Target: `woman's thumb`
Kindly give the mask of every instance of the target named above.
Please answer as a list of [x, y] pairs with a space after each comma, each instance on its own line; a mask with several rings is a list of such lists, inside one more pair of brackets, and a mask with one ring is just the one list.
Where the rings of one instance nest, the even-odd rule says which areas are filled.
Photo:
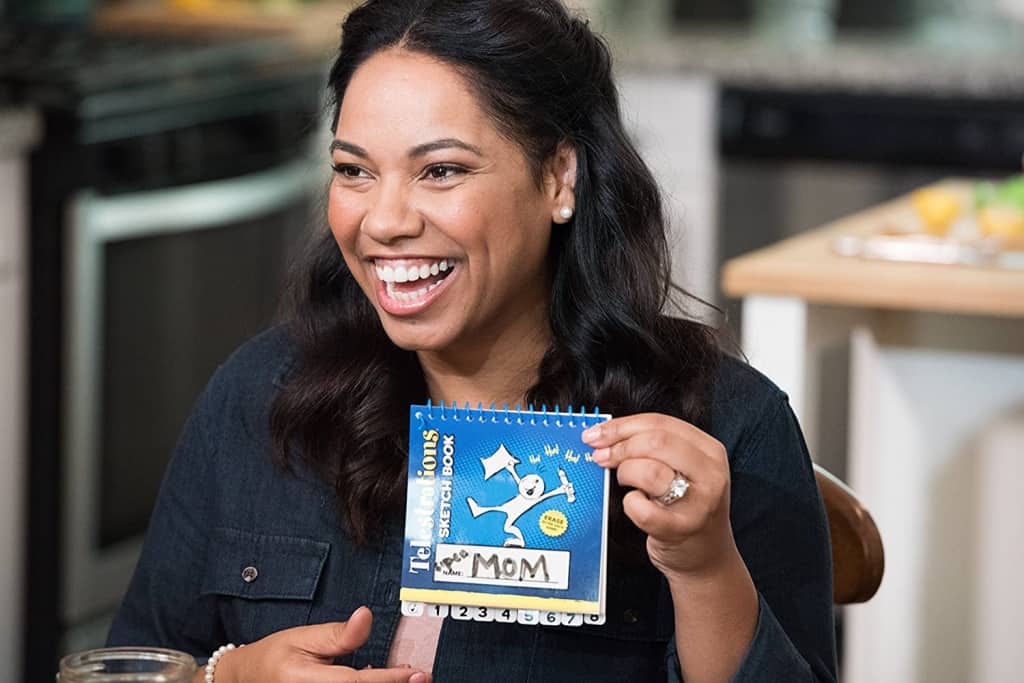
[[335, 622], [309, 626], [304, 629], [305, 642], [300, 645], [305, 650], [311, 654], [322, 657], [337, 657], [351, 653], [363, 645], [369, 637], [373, 619], [371, 610], [364, 606], [356, 610], [351, 616], [347, 622]]

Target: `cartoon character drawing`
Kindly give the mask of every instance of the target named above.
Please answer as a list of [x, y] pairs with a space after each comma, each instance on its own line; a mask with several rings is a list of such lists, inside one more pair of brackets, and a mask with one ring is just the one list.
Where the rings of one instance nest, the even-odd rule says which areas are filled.
[[575, 490], [562, 468], [558, 470], [561, 486], [546, 493], [544, 480], [538, 474], [529, 474], [521, 478], [515, 468], [521, 463], [502, 445], [490, 457], [481, 459], [484, 469], [484, 479], [489, 480], [500, 471], [507, 470], [518, 484], [518, 494], [501, 505], [490, 507], [481, 506], [471, 496], [466, 499], [474, 518], [490, 512], [498, 512], [507, 515], [503, 530], [511, 536], [504, 541], [505, 546], [524, 547], [525, 543], [521, 530], [516, 526], [517, 519], [542, 501], [564, 494], [570, 504], [575, 502]]

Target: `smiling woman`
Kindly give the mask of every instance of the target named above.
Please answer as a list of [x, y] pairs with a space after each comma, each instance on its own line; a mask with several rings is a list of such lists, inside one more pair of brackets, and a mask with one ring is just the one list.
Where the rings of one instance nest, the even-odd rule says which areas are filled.
[[[485, 354], [527, 367], [535, 364], [549, 344], [547, 305], [550, 295], [549, 246], [553, 221], [566, 222], [558, 212], [564, 206], [572, 206], [576, 172], [574, 151], [568, 145], [544, 167], [540, 180], [535, 176], [521, 146], [503, 136], [480, 105], [466, 80], [453, 67], [423, 54], [397, 47], [375, 54], [354, 73], [340, 107], [332, 152], [336, 175], [330, 193], [328, 220], [349, 271], [375, 307], [388, 338], [402, 349], [416, 351], [427, 374], [452, 370], [465, 377], [472, 373], [464, 366]], [[434, 399], [521, 402], [528, 386], [507, 386], [507, 395], [494, 395], [495, 385], [478, 386], [470, 397], [463, 386], [438, 386]], [[390, 268], [394, 274], [393, 283], [380, 276]]]
[[[557, 0], [369, 0], [349, 16], [328, 85], [333, 98], [327, 219], [295, 274], [289, 322], [247, 343], [218, 371], [190, 419], [167, 476], [133, 583], [111, 632], [111, 643], [154, 644], [215, 656], [206, 681], [294, 681], [563, 680], [776, 681], [835, 680], [828, 533], [808, 454], [784, 395], [761, 375], [719, 350], [714, 331], [697, 322], [663, 315], [672, 290], [663, 212], [656, 184], [623, 130], [608, 48]], [[398, 612], [409, 405], [426, 401], [595, 405], [619, 417], [583, 434], [597, 463], [615, 471], [606, 625], [562, 629], [444, 620], [405, 621]], [[219, 650], [222, 642], [250, 643], [243, 649]]]

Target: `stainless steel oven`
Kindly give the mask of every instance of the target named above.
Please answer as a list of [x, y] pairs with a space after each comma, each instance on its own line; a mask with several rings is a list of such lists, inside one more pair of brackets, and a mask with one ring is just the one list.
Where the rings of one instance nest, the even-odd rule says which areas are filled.
[[324, 64], [279, 38], [213, 35], [117, 34], [38, 26], [0, 27], [0, 96], [37, 108], [45, 131], [29, 163], [29, 376], [25, 590], [21, 620], [25, 680], [51, 680], [59, 654], [102, 644], [109, 621], [129, 580], [164, 470], [191, 405], [216, 367], [238, 344], [274, 320], [291, 247], [307, 229], [325, 181], [324, 164], [311, 162], [311, 145], [320, 127]]
[[194, 400], [215, 368], [242, 339], [259, 331], [273, 320], [289, 251], [307, 223], [311, 194], [319, 184], [310, 163], [300, 160], [265, 171], [207, 183], [105, 197], [90, 191], [80, 193], [71, 204], [66, 257], [66, 323], [63, 470], [63, 621], [70, 625], [85, 625], [98, 618], [99, 626], [78, 634], [71, 628], [69, 650], [88, 640], [119, 601], [131, 575], [162, 476], [179, 431]]

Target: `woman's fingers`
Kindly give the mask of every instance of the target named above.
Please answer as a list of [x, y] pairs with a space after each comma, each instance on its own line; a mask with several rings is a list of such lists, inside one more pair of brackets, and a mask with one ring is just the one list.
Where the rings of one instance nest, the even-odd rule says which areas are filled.
[[371, 631], [373, 618], [371, 610], [364, 606], [356, 610], [346, 622], [334, 622], [301, 627], [291, 630], [289, 636], [294, 639], [293, 644], [308, 654], [315, 657], [328, 660], [354, 652], [366, 642]]
[[595, 450], [592, 457], [603, 467], [618, 469], [617, 477], [620, 484], [638, 489], [650, 497], [656, 498], [666, 494], [677, 471], [690, 482], [691, 486], [684, 498], [670, 507], [674, 508], [686, 502], [693, 503], [695, 498], [713, 507], [727, 494], [729, 483], [728, 463], [723, 447], [721, 460], [696, 447], [693, 441], [680, 435], [677, 430], [653, 429], [634, 433], [608, 447]]
[[657, 460], [642, 458], [625, 460], [618, 468], [616, 472], [616, 477], [619, 484], [625, 487], [637, 489], [652, 498], [660, 496], [667, 492], [675, 476], [676, 470], [664, 463]]
[[[657, 430], [637, 433], [608, 447], [602, 466], [616, 469], [616, 477], [620, 485], [635, 489], [624, 498], [624, 511], [636, 525], [650, 536], [666, 541], [677, 540], [698, 532], [717, 513], [728, 497], [729, 478], [727, 466], [719, 463], [694, 447], [692, 443], [673, 432]], [[691, 483], [683, 497], [667, 506], [655, 500], [668, 492], [677, 472]], [[595, 460], [603, 460], [595, 450]]]
[[725, 450], [721, 443], [703, 431], [691, 424], [670, 416], [654, 413], [646, 413], [620, 418], [616, 418], [590, 428], [583, 433], [583, 441], [595, 449], [595, 459], [598, 451], [610, 447], [619, 442], [642, 433], [658, 431], [669, 432], [688, 442], [695, 448], [706, 455], [718, 459], [725, 459]]
[[624, 511], [637, 527], [649, 535], [664, 540], [678, 539], [698, 531], [716, 509], [720, 499], [712, 486], [707, 487], [698, 483], [692, 483], [682, 498], [667, 506], [654, 499], [666, 494], [677, 472], [661, 462], [649, 459], [638, 458], [627, 460], [620, 465], [616, 473], [619, 484], [635, 489], [626, 494], [623, 501]]
[[626, 514], [640, 530], [652, 537], [664, 540], [680, 539], [697, 532], [704, 522], [703, 506], [696, 505], [694, 501], [681, 500], [668, 507], [656, 503], [639, 490], [632, 490], [623, 497], [623, 506]]
[[367, 607], [359, 607], [346, 622], [336, 622], [297, 627], [274, 633], [243, 648], [237, 648], [225, 655], [218, 666], [218, 681], [222, 676], [228, 680], [279, 681], [291, 683], [430, 683], [431, 675], [409, 668], [391, 668], [358, 670], [333, 664], [334, 658], [351, 653], [365, 644], [372, 628], [373, 615]]
[[663, 429], [653, 429], [635, 433], [615, 442], [609, 446], [597, 449], [592, 454], [595, 462], [606, 468], [617, 468], [630, 459], [642, 458], [660, 461], [673, 470], [681, 472], [692, 480], [698, 480], [706, 470], [713, 469], [715, 465], [704, 452], [699, 449], [689, 440], [682, 437], [676, 432]]
[[[647, 534], [647, 553], [653, 564], [666, 575], [683, 573], [706, 569], [735, 547], [729, 522], [730, 466], [726, 450], [721, 442], [689, 423], [668, 415], [648, 413], [610, 420], [585, 431], [582, 438], [592, 449], [591, 458], [603, 467], [616, 470], [616, 477], [621, 485], [634, 488], [623, 497], [623, 511], [638, 528]], [[681, 496], [666, 504], [658, 499], [669, 492], [677, 473], [690, 483]]]
[[358, 672], [359, 676], [356, 680], [360, 683], [430, 683], [431, 677], [427, 674], [417, 671], [412, 671], [408, 669], [378, 669], [374, 670], [363, 670]]
[[308, 667], [294, 671], [288, 680], [294, 683], [430, 683], [431, 678], [429, 674], [406, 668], [368, 669], [358, 670], [346, 667], [324, 664]]
[[430, 683], [431, 676], [425, 673], [408, 669], [369, 669], [357, 670], [341, 667], [323, 666], [316, 671], [316, 677], [302, 683]]

